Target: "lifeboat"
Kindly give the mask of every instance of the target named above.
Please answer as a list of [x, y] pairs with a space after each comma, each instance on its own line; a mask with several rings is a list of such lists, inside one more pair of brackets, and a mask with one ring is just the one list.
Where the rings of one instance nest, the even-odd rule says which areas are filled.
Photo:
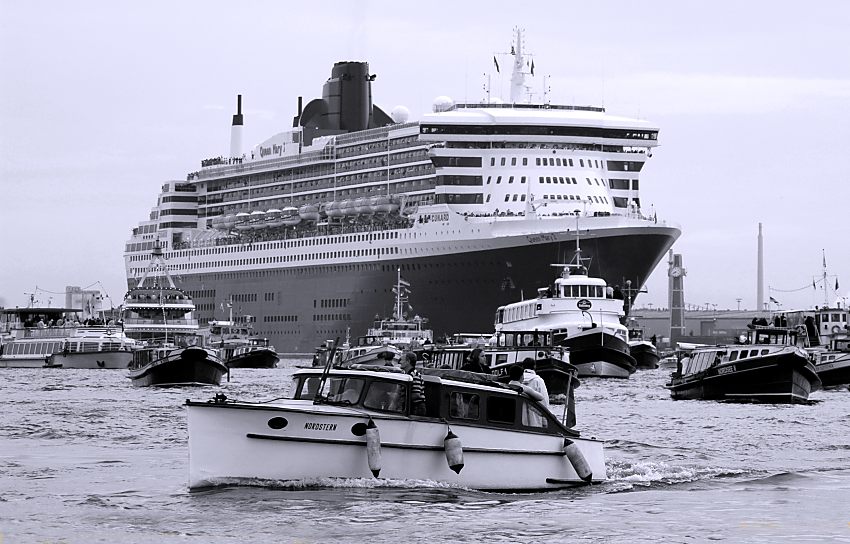
[[270, 209], [265, 212], [265, 226], [273, 228], [283, 226], [284, 224], [282, 213], [282, 211], [278, 209]]
[[249, 228], [256, 230], [262, 229], [266, 227], [265, 219], [266, 213], [260, 210], [256, 210], [250, 213]]
[[355, 214], [360, 215], [366, 214], [370, 213], [370, 202], [368, 197], [361, 197], [354, 200], [353, 207]]
[[319, 221], [319, 209], [317, 205], [313, 204], [305, 204], [298, 209], [298, 213], [300, 218], [306, 221]]
[[342, 202], [332, 201], [325, 206], [325, 211], [326, 215], [330, 218], [335, 218], [343, 216], [342, 205], [341, 207]]
[[392, 213], [398, 211], [399, 207], [398, 201], [391, 197], [387, 196], [377, 196], [375, 206], [375, 211], [381, 213]]
[[224, 228], [228, 229], [232, 229], [237, 223], [237, 216], [234, 214], [229, 214], [224, 216], [223, 223]]
[[297, 208], [289, 206], [291, 207], [286, 207], [281, 210], [281, 219], [284, 225], [290, 226], [298, 224], [302, 219]]
[[359, 213], [356, 210], [356, 205], [354, 200], [345, 199], [340, 202], [340, 206], [342, 211], [342, 215], [350, 217], [351, 216], [355, 216]]
[[240, 212], [236, 214], [234, 227], [238, 230], [243, 231], [251, 229], [249, 222], [251, 218], [250, 214], [244, 212]]
[[210, 223], [211, 227], [217, 230], [226, 230], [225, 221], [225, 217], [221, 215], [213, 217]]

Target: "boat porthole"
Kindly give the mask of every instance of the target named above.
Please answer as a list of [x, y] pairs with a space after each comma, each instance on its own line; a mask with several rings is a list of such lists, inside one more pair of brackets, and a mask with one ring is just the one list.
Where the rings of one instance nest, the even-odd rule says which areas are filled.
[[366, 432], [367, 428], [367, 423], [357, 423], [352, 426], [351, 431], [353, 435], [358, 436], [364, 436]]
[[273, 429], [281, 429], [285, 428], [288, 424], [287, 418], [279, 417], [274, 417], [268, 421], [268, 426]]

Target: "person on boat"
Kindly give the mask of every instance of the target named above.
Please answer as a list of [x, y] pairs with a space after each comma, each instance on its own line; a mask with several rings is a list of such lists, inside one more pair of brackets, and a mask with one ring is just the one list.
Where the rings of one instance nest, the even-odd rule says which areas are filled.
[[417, 356], [411, 352], [406, 352], [402, 357], [402, 370], [412, 377], [411, 394], [411, 415], [425, 416], [426, 410], [424, 380], [420, 372], [416, 368]]
[[461, 370], [479, 373], [489, 374], [491, 373], [491, 369], [486, 363], [482, 354], [482, 348], [475, 348], [468, 357], [466, 363], [461, 368]]
[[547, 408], [551, 410], [549, 403], [549, 394], [548, 389], [544, 381], [536, 372], [536, 360], [530, 357], [528, 357], [523, 360], [522, 365], [524, 372], [522, 378], [522, 383], [541, 394], [543, 397], [540, 402]]
[[[525, 370], [521, 364], [515, 364], [508, 368], [508, 373], [510, 380], [507, 385], [519, 393], [523, 394], [532, 399], [541, 402], [546, 398], [543, 394], [528, 386], [523, 383], [523, 379]], [[545, 426], [545, 419], [542, 414], [529, 403], [525, 403], [522, 415], [522, 421], [524, 425], [532, 427], [541, 427]]]

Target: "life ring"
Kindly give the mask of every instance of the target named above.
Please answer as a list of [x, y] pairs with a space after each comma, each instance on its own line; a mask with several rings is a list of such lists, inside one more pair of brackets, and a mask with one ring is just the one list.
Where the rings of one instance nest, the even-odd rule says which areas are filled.
[[831, 331], [833, 334], [837, 334], [841, 331], [841, 327], [837, 325], [836, 325], [832, 327]]

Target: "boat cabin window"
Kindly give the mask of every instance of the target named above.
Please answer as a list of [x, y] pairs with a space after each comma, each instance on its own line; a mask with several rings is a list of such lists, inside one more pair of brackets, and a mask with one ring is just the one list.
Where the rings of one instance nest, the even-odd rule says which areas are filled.
[[496, 423], [500, 423], [512, 425], [515, 421], [516, 399], [512, 397], [491, 396], [487, 398], [487, 408], [486, 413], [488, 422]]
[[453, 419], [478, 420], [480, 411], [480, 399], [479, 395], [474, 393], [452, 392], [450, 396], [449, 415]]
[[326, 382], [325, 387], [319, 394], [327, 398], [328, 402], [335, 402], [347, 404], [355, 404], [359, 401], [364, 385], [364, 380], [360, 378], [334, 377], [329, 377]]
[[397, 382], [371, 381], [363, 402], [363, 407], [382, 411], [395, 412], [399, 413], [404, 411], [406, 398], [405, 391], [405, 384]]
[[730, 353], [729, 360], [730, 362], [733, 361], [737, 360], [739, 352], [738, 351], [734, 351]]

